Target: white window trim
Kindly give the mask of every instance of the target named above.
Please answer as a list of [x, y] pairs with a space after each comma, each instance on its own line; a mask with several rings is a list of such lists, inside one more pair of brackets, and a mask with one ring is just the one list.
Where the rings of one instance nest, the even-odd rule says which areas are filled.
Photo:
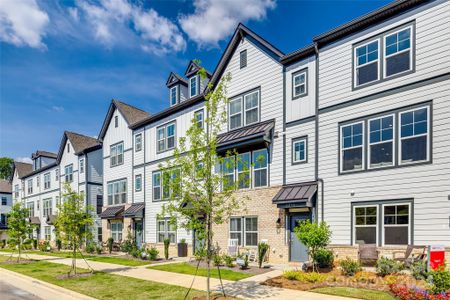
[[[230, 100], [229, 104], [228, 105], [229, 112], [228, 117], [228, 124], [229, 130], [234, 130], [243, 127], [244, 122], [243, 117], [244, 113], [243, 112], [243, 97], [241, 96]], [[237, 115], [240, 115], [240, 126], [232, 128], [230, 127], [231, 125], [231, 118]], [[239, 100], [241, 107], [240, 111], [233, 114], [231, 114], [231, 103], [238, 102]]]
[[[398, 144], [399, 151], [398, 152], [398, 165], [408, 165], [431, 161], [430, 160], [431, 151], [430, 146], [430, 107], [431, 106], [427, 105], [426, 106], [422, 106], [399, 112], [399, 118], [398, 135], [399, 139]], [[406, 113], [422, 109], [424, 108], [428, 109], [427, 110], [427, 133], [416, 135], [411, 136], [402, 138], [401, 135], [401, 130], [402, 126], [401, 121], [401, 116]], [[426, 147], [427, 155], [426, 160], [407, 162], [402, 162], [402, 141], [405, 140], [418, 137], [424, 136], [427, 135], [427, 143]]]
[[[174, 120], [167, 123], [156, 128], [156, 152], [157, 154], [174, 149], [176, 146], [176, 142], [177, 136], [176, 132], [177, 128], [175, 119]], [[168, 129], [172, 124], [174, 127], [174, 135], [173, 133], [174, 141], [174, 146], [170, 148], [168, 146], [168, 141], [169, 137], [168, 133]], [[160, 150], [159, 147], [159, 142], [163, 140], [164, 148], [165, 149]], [[162, 130], [164, 134], [163, 138], [159, 139], [159, 131]]]
[[[240, 128], [245, 127], [249, 125], [255, 124], [261, 121], [260, 110], [261, 102], [259, 89], [257, 90], [253, 90], [246, 92], [241, 95], [234, 98], [229, 101], [228, 106], [228, 129], [230, 130], [234, 130]], [[255, 94], [255, 92], [258, 96], [257, 106], [249, 109], [246, 108], [245, 103], [245, 98], [250, 95]], [[257, 113], [257, 121], [251, 123], [247, 123], [246, 116], [246, 112], [252, 110], [254, 110], [256, 107]], [[237, 115], [240, 114], [241, 125], [237, 127], [233, 128], [230, 127], [231, 123], [230, 121], [232, 117]], [[233, 114], [229, 113], [231, 112], [231, 103], [236, 101], [240, 101], [241, 105], [241, 107], [240, 111]]]
[[247, 170], [243, 171], [239, 171], [238, 168], [239, 161], [236, 161], [236, 168], [235, 166], [236, 174], [236, 180], [239, 181], [239, 176], [240, 174], [247, 173], [249, 174], [249, 178], [248, 187], [243, 188], [239, 188], [239, 182], [237, 184], [237, 189], [240, 190], [248, 190], [252, 188], [252, 153], [251, 151], [247, 151], [249, 152], [240, 153], [239, 152], [237, 156], [249, 154], [249, 165], [247, 166]]
[[[161, 201], [162, 199], [162, 173], [161, 171], [157, 171], [152, 173], [152, 200], [155, 201]], [[159, 193], [159, 198], [155, 198], [155, 194], [154, 191], [155, 187], [159, 187], [160, 192]], [[159, 175], [159, 185], [155, 185], [154, 183], [154, 179], [155, 175]]]
[[[107, 200], [107, 205], [113, 206], [114, 205], [120, 205], [128, 202], [128, 188], [127, 183], [128, 185], [127, 179], [122, 179], [120, 180], [113, 181], [107, 183], [107, 192], [106, 190], [107, 197], [106, 202]], [[121, 192], [122, 191], [118, 191], [118, 193], [115, 193], [114, 186], [114, 184], [118, 184], [119, 188], [123, 183], [124, 181], [125, 183], [125, 191]], [[112, 186], [112, 190], [111, 197], [112, 195], [111, 202], [110, 204], [109, 202], [109, 196], [110, 196], [109, 192], [109, 188], [110, 184]], [[119, 195], [119, 202], [115, 203], [115, 194]], [[125, 194], [125, 200], [123, 203], [122, 198], [122, 194]]]
[[[372, 118], [367, 120], [368, 128], [368, 138], [367, 136], [368, 145], [367, 150], [368, 154], [367, 169], [377, 169], [395, 166], [396, 160], [396, 140], [395, 136], [396, 128], [396, 121], [395, 114], [386, 114], [388, 115], [384, 115]], [[393, 120], [393, 126], [392, 131], [393, 129], [392, 139], [390, 140], [380, 141], [375, 143], [371, 143], [370, 140], [371, 127], [370, 122], [375, 120], [379, 120], [390, 116], [392, 116]], [[392, 142], [392, 163], [389, 165], [375, 166], [371, 166], [371, 161], [370, 163], [371, 155], [371, 146], [383, 143], [387, 143], [388, 142]]]
[[[233, 176], [232, 183], [229, 183], [233, 185], [236, 183], [236, 175], [237, 165], [236, 158], [233, 154], [233, 156], [225, 157], [222, 166], [222, 175], [223, 177], [232, 175]], [[230, 163], [235, 165], [234, 166], [231, 172], [226, 173], [224, 172], [225, 166], [227, 160], [230, 160]], [[223, 180], [222, 183], [223, 185]]]
[[[124, 162], [124, 151], [125, 153], [124, 147], [124, 143], [122, 142], [120, 142], [110, 146], [110, 167], [114, 167], [120, 165], [122, 165]], [[122, 146], [122, 152], [120, 153], [119, 154], [118, 149], [121, 144]], [[122, 160], [119, 164], [119, 156], [122, 155]], [[112, 158], [115, 158], [115, 163], [113, 164], [112, 162]], [[112, 154], [114, 148], [115, 149], [115, 153], [114, 157]]]
[[[198, 95], [199, 93], [199, 79], [198, 75], [192, 76], [194, 77], [189, 78], [189, 97], [191, 98]], [[191, 89], [193, 79], [195, 82], [195, 94], [192, 94], [192, 89]]]
[[[255, 188], [264, 188], [270, 186], [269, 181], [269, 154], [268, 149], [264, 148], [265, 149], [259, 149], [252, 151], [252, 158], [251, 156], [252, 162], [252, 169], [251, 167], [252, 172], [251, 177], [252, 175], [252, 187]], [[262, 151], [260, 150], [265, 150], [266, 152], [266, 157], [267, 161], [266, 166], [265, 168], [260, 168], [256, 169], [254, 166], [255, 152]], [[267, 184], [263, 186], [256, 186], [255, 184], [256, 176], [254, 175], [255, 171], [263, 170], [265, 169], [266, 171], [266, 182]]]
[[[340, 146], [340, 164], [339, 168], [341, 173], [348, 173], [361, 171], [365, 170], [365, 122], [363, 121], [357, 121], [357, 122], [341, 125], [340, 126], [340, 142], [339, 140]], [[362, 144], [359, 146], [354, 146], [344, 149], [343, 148], [343, 128], [349, 126], [355, 125], [357, 124], [362, 124]], [[359, 148], [362, 147], [362, 165], [361, 169], [355, 170], [350, 170], [344, 171], [343, 168], [344, 165], [343, 160], [343, 156], [344, 150], [349, 150]]]
[[[244, 121], [243, 125], [244, 127], [250, 125], [260, 122], [260, 97], [259, 90], [257, 90], [244, 94], [243, 97], [243, 107], [242, 105], [243, 111], [243, 117]], [[246, 97], [251, 96], [249, 95], [256, 94], [258, 95], [258, 99], [257, 106], [249, 109], [246, 108]], [[256, 121], [252, 123], [247, 123], [246, 114], [247, 111], [255, 110], [256, 107], [257, 115], [257, 121]]]
[[[171, 107], [179, 103], [178, 90], [178, 85], [174, 85], [176, 86], [171, 87], [169, 91], [169, 97], [170, 105]], [[175, 103], [172, 103], [172, 90], [174, 90], [175, 88]]]
[[[383, 74], [384, 78], [390, 78], [411, 71], [413, 67], [413, 44], [413, 34], [414, 34], [412, 25], [410, 25], [401, 28], [395, 31], [387, 33], [383, 36]], [[405, 30], [409, 28], [410, 30], [410, 47], [401, 51], [399, 51], [393, 54], [387, 55], [386, 52], [386, 41], [387, 37], [397, 33]], [[410, 51], [409, 69], [398, 73], [393, 74], [389, 76], [386, 75], [386, 62], [387, 58], [403, 53], [409, 51]]]
[[[112, 238], [113, 238], [115, 242], [124, 240], [123, 239], [123, 222], [119, 221], [114, 221], [116, 222], [111, 222], [111, 229], [110, 233]], [[121, 224], [122, 226], [121, 230], [113, 230], [113, 224]], [[120, 240], [118, 239], [120, 233], [122, 238]], [[117, 239], [114, 239], [114, 235], [118, 236], [117, 237]], [[119, 225], [114, 225], [117, 226]]]
[[[381, 246], [384, 247], [385, 245], [385, 238], [384, 230], [385, 226], [388, 227], [405, 227], [405, 224], [397, 225], [399, 224], [391, 225], [393, 224], [387, 225], [384, 224], [384, 207], [387, 206], [391, 206], [408, 205], [408, 245], [412, 244], [411, 243], [411, 229], [412, 231], [411, 220], [412, 217], [411, 212], [411, 203], [409, 202], [401, 202], [397, 203], [388, 203], [382, 204], [381, 218], [380, 218], [382, 230], [381, 235]], [[402, 244], [401, 245], [389, 244], [385, 246], [392, 247], [401, 246], [406, 246]]]
[[[292, 161], [295, 163], [306, 162], [307, 160], [307, 139], [305, 138], [300, 138], [295, 140], [294, 140], [292, 144]], [[304, 159], [296, 160], [295, 157], [295, 145], [298, 143], [304, 143]]]
[[[352, 214], [353, 224], [352, 228], [353, 242], [352, 240], [353, 245], [357, 245], [356, 240], [356, 227], [375, 227], [376, 229], [376, 235], [375, 244], [378, 245], [379, 237], [379, 224], [380, 220], [379, 213], [379, 205], [375, 204], [371, 205], [370, 204], [366, 205], [354, 205], [353, 208]], [[356, 208], [368, 208], [371, 207], [375, 207], [376, 209], [376, 225], [356, 225]]]
[[[52, 208], [53, 204], [52, 198], [45, 198], [47, 199], [43, 199], [43, 216], [46, 217], [51, 215], [53, 210]], [[47, 206], [46, 208], [46, 204], [50, 204]]]
[[[380, 52], [381, 54], [380, 43], [380, 38], [376, 38], [378, 39], [373, 39], [365, 43], [361, 44], [358, 45], [354, 47], [354, 55], [353, 53], [354, 60], [353, 64], [354, 82], [354, 88], [358, 87], [362, 87], [371, 84], [380, 80], [381, 57]], [[368, 45], [374, 42], [375, 41], [377, 42], [378, 50], [377, 60], [376, 61], [366, 62], [365, 64], [359, 65], [356, 63], [358, 62], [357, 49]], [[378, 63], [377, 70], [377, 79], [367, 82], [363, 84], [357, 84], [357, 71], [358, 69], [367, 65], [375, 63], [376, 62]]]
[[[307, 84], [308, 80], [307, 69], [303, 70], [298, 73], [293, 75], [292, 85], [292, 89], [293, 97], [300, 97], [306, 95], [307, 95]], [[302, 83], [296, 85], [295, 82], [295, 80], [296, 78], [302, 76], [300, 75], [304, 75], [305, 79], [306, 80]], [[296, 91], [296, 87], [302, 86], [303, 85], [305, 86], [304, 91], [305, 92], [297, 94]]]
[[[50, 188], [51, 186], [51, 176], [50, 172], [46, 173], [44, 175], [44, 188], [45, 190]], [[48, 181], [45, 179], [48, 178]], [[48, 182], [48, 187], [47, 185]]]
[[[241, 235], [241, 239], [242, 245], [239, 246], [244, 247], [257, 247], [257, 245], [251, 245], [247, 245], [246, 234], [247, 232], [250, 233], [256, 233], [257, 235], [257, 244], [259, 243], [259, 236], [260, 238], [259, 229], [259, 219], [257, 215], [240, 216], [232, 215], [234, 216], [230, 216], [228, 230], [229, 228], [229, 232], [228, 236], [229, 240], [231, 237], [231, 233], [240, 233]], [[246, 227], [246, 219], [252, 219], [254, 218], [258, 219], [257, 220], [257, 230], [255, 231], [247, 231]], [[231, 231], [231, 219], [240, 219], [241, 221], [241, 230], [239, 231]]]
[[[172, 233], [174, 234], [174, 240], [176, 245], [177, 241], [177, 227], [175, 224], [175, 230], [171, 231], [169, 222], [171, 220], [168, 218], [164, 218], [156, 221], [156, 243], [162, 244], [160, 243], [163, 243], [159, 241], [159, 234], [161, 233], [165, 234], [164, 235], [164, 239], [169, 238], [169, 234]], [[160, 222], [164, 222], [164, 231], [162, 232], [159, 229], [159, 224]], [[172, 242], [169, 243], [173, 244]]]
[[200, 109], [194, 112], [194, 121], [196, 125], [197, 123], [197, 126], [200, 122], [197, 118], [197, 116], [201, 115], [201, 127], [199, 126], [200, 128], [204, 128], [204, 121], [205, 123], [204, 116], [204, 109], [202, 109], [204, 108]]
[[[65, 180], [65, 182], [73, 182], [73, 164], [69, 164], [64, 167], [65, 172], [64, 176]], [[68, 172], [69, 167], [71, 169], [71, 173]]]

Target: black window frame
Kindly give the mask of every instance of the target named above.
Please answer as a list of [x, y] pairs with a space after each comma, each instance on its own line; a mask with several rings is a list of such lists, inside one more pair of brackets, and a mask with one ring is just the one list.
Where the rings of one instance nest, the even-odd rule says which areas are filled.
[[[292, 96], [292, 100], [294, 100], [308, 96], [308, 80], [309, 76], [308, 72], [308, 68], [304, 68], [302, 69], [292, 73], [291, 80], [292, 92], [291, 90]], [[305, 76], [305, 80], [304, 84], [305, 86], [305, 92], [301, 94], [297, 95], [295, 95], [295, 78], [298, 76], [302, 75], [303, 73]]]
[[245, 49], [240, 52], [239, 61], [240, 65], [240, 69], [242, 69], [246, 67], [247, 67], [248, 61], [247, 49]]

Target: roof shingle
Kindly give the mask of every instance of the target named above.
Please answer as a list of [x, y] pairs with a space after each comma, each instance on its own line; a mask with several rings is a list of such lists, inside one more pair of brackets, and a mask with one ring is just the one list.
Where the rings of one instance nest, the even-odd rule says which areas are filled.
[[14, 164], [14, 168], [17, 170], [19, 179], [28, 174], [31, 172], [32, 172], [32, 164], [20, 162], [15, 161]]
[[99, 146], [101, 145], [100, 141], [95, 138], [83, 135], [77, 133], [71, 132], [66, 131], [65, 133], [67, 137], [70, 141], [74, 150], [75, 154], [78, 154], [84, 151], [93, 147]]
[[0, 179], [0, 193], [12, 193], [12, 186], [10, 182], [8, 180]]

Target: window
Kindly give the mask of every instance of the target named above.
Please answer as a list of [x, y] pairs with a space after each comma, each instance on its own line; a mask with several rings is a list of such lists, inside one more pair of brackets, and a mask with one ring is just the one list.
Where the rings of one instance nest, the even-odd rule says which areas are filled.
[[48, 217], [48, 216], [52, 215], [52, 199], [50, 198], [43, 200], [43, 215], [44, 217]]
[[250, 178], [251, 164], [251, 153], [249, 152], [247, 153], [238, 154], [237, 165], [237, 171], [238, 189], [243, 189], [250, 188], [251, 182]]
[[97, 195], [96, 198], [96, 207], [97, 215], [101, 214], [103, 205], [103, 196], [101, 195]]
[[51, 239], [51, 226], [44, 226], [44, 238], [46, 241], [50, 241]]
[[305, 138], [301, 138], [293, 140], [292, 149], [293, 160], [292, 160], [294, 164], [297, 163], [307, 162], [307, 140], [305, 136]]
[[55, 201], [57, 206], [59, 206], [61, 204], [60, 201], [60, 197], [59, 196], [55, 196]]
[[123, 223], [121, 222], [114, 222], [116, 223], [111, 223], [111, 236], [115, 242], [119, 242], [122, 241], [122, 237]]
[[235, 157], [233, 156], [228, 156], [230, 157], [225, 157], [223, 162], [222, 165], [222, 172], [223, 188], [225, 189], [229, 189], [233, 187], [235, 182]]
[[412, 26], [404, 28], [391, 34], [385, 36], [384, 42], [385, 48], [385, 58], [384, 67], [385, 77], [387, 77], [402, 73], [408, 71], [412, 69], [411, 37], [412, 31]]
[[341, 170], [342, 172], [358, 170], [362, 170], [363, 168], [363, 122], [359, 122], [350, 125], [342, 126], [341, 129]]
[[306, 96], [307, 94], [307, 70], [304, 70], [297, 72], [292, 75], [293, 77], [292, 83], [293, 89], [292, 93], [293, 97], [293, 99], [296, 99], [302, 96]]
[[355, 85], [359, 86], [375, 81], [379, 79], [379, 40], [376, 40], [355, 48]]
[[386, 116], [369, 120], [369, 167], [372, 168], [387, 166], [393, 166], [394, 140], [394, 116], [392, 115]]
[[254, 187], [260, 187], [267, 186], [268, 184], [268, 154], [267, 149], [263, 149], [263, 150], [254, 151], [253, 154], [253, 169]]
[[426, 161], [429, 160], [429, 145], [430, 141], [429, 132], [429, 107], [422, 107], [420, 108], [400, 113], [400, 164], [406, 164], [416, 162]]
[[68, 142], [67, 147], [67, 153], [70, 153], [70, 145]]
[[114, 119], [115, 128], [119, 127], [118, 126], [118, 116], [115, 116]]
[[136, 135], [135, 136], [135, 151], [138, 152], [142, 150], [142, 135], [141, 133]]
[[170, 239], [170, 243], [176, 243], [176, 228], [175, 224], [172, 224], [169, 219], [165, 219], [161, 220], [157, 220], [157, 239], [158, 243], [163, 243], [166, 238]]
[[190, 89], [189, 88], [190, 94], [190, 98], [196, 96], [198, 93], [198, 75], [194, 76], [189, 79], [189, 83]]
[[50, 179], [51, 181], [50, 173], [46, 173], [45, 175], [44, 173], [44, 189], [49, 189], [50, 187]]
[[33, 192], [33, 180], [31, 179], [29, 179], [27, 183], [28, 193], [28, 194], [32, 194]]
[[383, 245], [406, 245], [410, 244], [410, 204], [383, 205]]
[[176, 105], [178, 102], [178, 86], [174, 86], [169, 89], [170, 94], [170, 106]]
[[120, 143], [110, 146], [110, 166], [112, 167], [123, 164], [123, 155], [124, 151], [123, 146], [123, 142], [120, 142]]
[[97, 227], [97, 240], [98, 242], [102, 242], [103, 238], [102, 240], [102, 227]]
[[199, 110], [194, 113], [194, 121], [196, 125], [197, 123], [198, 128], [204, 128], [204, 113], [203, 109], [201, 110]]
[[8, 205], [7, 202], [7, 198], [2, 196], [1, 199], [1, 205], [4, 206]]
[[141, 191], [142, 189], [142, 175], [138, 174], [140, 175], [135, 175], [135, 191]]
[[377, 224], [378, 206], [367, 206], [363, 207], [354, 207], [354, 240], [354, 244], [377, 244], [378, 237]]
[[27, 202], [26, 206], [28, 210], [28, 215], [29, 217], [33, 217], [34, 215], [34, 202]]
[[108, 183], [108, 205], [119, 204], [126, 203], [127, 199], [127, 183], [126, 179]]
[[154, 172], [153, 175], [153, 200], [161, 200], [161, 172]]
[[14, 192], [15, 198], [18, 198], [19, 196], [19, 186], [17, 183], [14, 187]]
[[238, 239], [238, 244], [241, 246], [257, 246], [258, 242], [258, 224], [257, 217], [231, 217], [230, 220], [230, 239]]
[[38, 188], [40, 184], [40, 177], [39, 174], [36, 178], [36, 184]]
[[229, 104], [229, 128], [230, 130], [249, 125], [255, 123], [259, 122], [259, 103], [260, 94], [258, 90], [246, 93], [242, 96], [237, 97], [231, 100]]
[[175, 147], [175, 141], [176, 129], [175, 122], [170, 123], [157, 128], [157, 152], [161, 152], [172, 149]]
[[6, 215], [5, 214], [1, 214], [0, 217], [0, 224], [5, 225], [6, 225], [7, 221], [6, 219]]
[[80, 159], [79, 161], [79, 165], [80, 173], [84, 173], [84, 167], [85, 169], [84, 163], [84, 159]]
[[241, 69], [247, 66], [247, 50], [244, 50], [240, 52], [240, 69]]
[[59, 169], [56, 169], [55, 172], [55, 181], [59, 181]]
[[72, 182], [73, 180], [73, 165], [71, 164], [67, 166], [65, 166], [65, 182]]

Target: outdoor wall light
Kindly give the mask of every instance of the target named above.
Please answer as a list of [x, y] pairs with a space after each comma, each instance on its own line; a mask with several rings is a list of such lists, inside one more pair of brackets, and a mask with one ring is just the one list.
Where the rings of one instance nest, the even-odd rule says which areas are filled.
[[276, 221], [277, 228], [278, 227], [282, 226], [281, 225], [281, 219], [279, 216]]
[[353, 189], [351, 192], [350, 190], [350, 195], [353, 196], [355, 195], [355, 193]]

